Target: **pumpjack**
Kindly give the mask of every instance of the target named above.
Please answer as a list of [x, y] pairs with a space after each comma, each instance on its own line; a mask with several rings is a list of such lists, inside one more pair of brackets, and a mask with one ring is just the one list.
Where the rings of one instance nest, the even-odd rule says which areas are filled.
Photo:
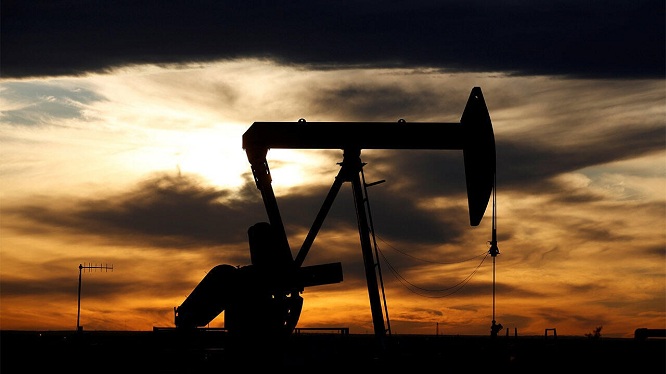
[[[368, 216], [364, 202], [364, 182], [361, 177], [364, 164], [360, 158], [362, 149], [396, 149], [463, 150], [470, 225], [478, 227], [483, 217], [493, 190], [496, 164], [494, 135], [490, 117], [480, 87], [473, 87], [459, 123], [409, 123], [403, 120], [395, 122], [308, 122], [301, 120], [294, 122], [254, 122], [243, 135], [242, 141], [257, 187], [260, 191], [269, 221], [260, 222], [250, 227], [248, 233], [251, 265], [239, 267], [225, 264], [214, 267], [175, 311], [176, 328], [190, 329], [205, 326], [225, 310], [224, 323], [229, 333], [238, 336], [255, 336], [259, 334], [278, 337], [291, 335], [298, 322], [303, 304], [301, 294], [306, 287], [337, 283], [343, 280], [342, 267], [340, 262], [310, 266], [302, 265], [343, 183], [351, 182], [375, 336], [382, 342], [387, 332], [381, 305], [375, 260], [371, 246]], [[343, 153], [340, 169], [297, 255], [294, 259], [272, 186], [272, 179], [266, 156], [270, 148], [277, 149], [340, 149]]]

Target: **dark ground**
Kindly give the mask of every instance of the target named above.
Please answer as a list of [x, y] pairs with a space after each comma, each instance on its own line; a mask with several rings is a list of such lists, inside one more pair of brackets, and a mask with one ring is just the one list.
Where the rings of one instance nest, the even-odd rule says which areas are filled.
[[370, 368], [395, 370], [464, 371], [476, 372], [482, 370], [517, 373], [562, 372], [579, 372], [588, 371], [593, 373], [625, 371], [635, 373], [666, 373], [666, 338], [650, 338], [645, 340], [604, 338], [536, 336], [523, 337], [499, 336], [493, 339], [489, 336], [388, 335], [383, 351], [373, 335], [346, 335], [330, 333], [307, 333], [293, 334], [285, 341], [272, 343], [265, 340], [254, 342], [245, 350], [235, 349], [226, 332], [201, 330], [185, 334], [171, 329], [139, 332], [71, 331], [0, 331], [1, 374], [50, 372], [67, 373], [79, 372], [94, 373], [221, 373], [232, 369], [271, 368], [304, 368], [328, 371]]

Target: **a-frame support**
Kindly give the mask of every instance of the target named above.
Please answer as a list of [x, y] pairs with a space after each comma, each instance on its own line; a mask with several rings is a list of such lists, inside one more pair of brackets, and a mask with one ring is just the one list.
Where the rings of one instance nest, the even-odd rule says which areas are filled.
[[[341, 187], [344, 182], [351, 182], [361, 247], [364, 264], [368, 293], [375, 336], [379, 339], [380, 346], [384, 345], [386, 330], [379, 290], [376, 271], [376, 261], [373, 254], [367, 213], [365, 207], [365, 200], [361, 176], [363, 165], [360, 156], [361, 152], [360, 148], [351, 147], [344, 149], [343, 160], [340, 164], [341, 168], [316, 218], [294, 262], [295, 267], [301, 266]], [[256, 160], [256, 165], [252, 163], [252, 169], [255, 174], [255, 181], [261, 191], [271, 225], [275, 227], [283, 227], [277, 203], [271, 184], [270, 172], [264, 158]]]
[[364, 265], [374, 331], [375, 335], [378, 339], [379, 344], [383, 347], [386, 333], [386, 329], [379, 292], [379, 286], [377, 281], [376, 264], [371, 244], [367, 213], [365, 209], [365, 203], [361, 175], [363, 164], [360, 158], [360, 149], [349, 150], [345, 148], [342, 167], [347, 169], [347, 173], [351, 181], [359, 233]]

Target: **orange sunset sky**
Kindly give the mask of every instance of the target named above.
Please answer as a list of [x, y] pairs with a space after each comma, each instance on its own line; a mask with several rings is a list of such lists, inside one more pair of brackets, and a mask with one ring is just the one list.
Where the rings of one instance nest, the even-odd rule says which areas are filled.
[[[242, 134], [256, 121], [357, 121], [458, 122], [472, 87], [482, 88], [494, 128], [497, 160], [497, 231], [500, 252], [495, 265], [495, 319], [513, 333], [543, 335], [546, 328], [556, 328], [558, 335], [585, 335], [602, 325], [602, 336], [631, 337], [636, 328], [666, 328], [666, 87], [664, 77], [664, 2], [608, 2], [607, 7], [567, 0], [556, 5], [540, 1], [498, 7], [480, 2], [409, 2], [343, 4], [284, 2], [261, 5], [197, 1], [156, 9], [141, 5], [104, 9], [78, 4], [79, 8], [3, 3], [0, 101], [0, 328], [4, 330], [75, 330], [79, 265], [111, 265], [113, 269], [82, 272], [80, 323], [87, 330], [143, 330], [174, 325], [174, 311], [210, 269], [219, 264], [250, 265], [247, 228], [268, 218], [242, 145]], [[469, 226], [462, 151], [362, 150], [366, 182], [387, 181], [368, 189], [392, 333], [489, 334], [493, 315], [493, 262], [488, 253], [491, 230], [491, 202], [479, 227]], [[304, 264], [342, 262], [344, 281], [305, 289], [299, 327], [344, 326], [354, 333], [372, 333], [373, 328], [350, 184], [344, 184]], [[277, 199], [295, 257], [339, 169], [342, 151], [270, 149], [267, 156]], [[223, 327], [223, 313], [210, 326]]]

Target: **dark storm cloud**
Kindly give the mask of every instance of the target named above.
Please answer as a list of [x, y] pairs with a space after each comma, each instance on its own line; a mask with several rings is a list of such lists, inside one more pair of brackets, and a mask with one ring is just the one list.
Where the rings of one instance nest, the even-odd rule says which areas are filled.
[[53, 278], [46, 280], [37, 280], [19, 279], [3, 276], [2, 285], [2, 290], [3, 296], [19, 296], [28, 295], [37, 296], [37, 297], [56, 293], [59, 294], [68, 294], [76, 291], [76, 288], [72, 287], [72, 278], [66, 278], [62, 277], [58, 278]]
[[[3, 296], [35, 297], [39, 298], [47, 296], [52, 298], [55, 295], [75, 295], [77, 291], [75, 277], [52, 277], [38, 280], [30, 279], [17, 279], [3, 276], [2, 287]], [[154, 292], [158, 292], [165, 289], [164, 285], [152, 284], [146, 284], [140, 285], [129, 283], [118, 283], [109, 278], [104, 278], [92, 276], [86, 274], [85, 283], [86, 299], [107, 299], [110, 297], [126, 295], [129, 291], [133, 291], [138, 288], [142, 290], [150, 289]], [[72, 272], [74, 275], [77, 270], [72, 268]]]
[[4, 208], [2, 213], [8, 217], [18, 216], [26, 220], [28, 224], [18, 223], [16, 229], [30, 235], [50, 232], [66, 232], [74, 234], [100, 236], [107, 242], [170, 248], [193, 248], [247, 242], [247, 228], [257, 221], [263, 219], [259, 194], [254, 200], [239, 200], [229, 199], [230, 192], [200, 185], [196, 179], [183, 176], [171, 176], [163, 175], [144, 181], [134, 189], [114, 196], [105, 196], [98, 199], [77, 200], [55, 207], [53, 199], [44, 205], [28, 205]]
[[[102, 277], [83, 271], [85, 295], [86, 300], [99, 299], [109, 300], [115, 298], [123, 298], [130, 293], [147, 293], [153, 295], [159, 295], [170, 296], [172, 292], [177, 291], [185, 295], [191, 290], [191, 286], [172, 274], [166, 273], [163, 278], [150, 281], [144, 280], [140, 282], [117, 282], [111, 277]], [[52, 277], [38, 280], [30, 279], [20, 279], [3, 276], [2, 285], [3, 296], [10, 297], [34, 297], [38, 298], [47, 297], [52, 298], [58, 295], [68, 297], [74, 296], [77, 291], [75, 277]], [[76, 274], [76, 270], [72, 268], [72, 274]], [[105, 270], [96, 270], [97, 274]], [[116, 271], [120, 270], [116, 267]]]
[[650, 247], [644, 249], [646, 250], [643, 251], [646, 255], [653, 256], [662, 261], [666, 260], [666, 250], [663, 245], [658, 245]]
[[2, 1], [2, 76], [6, 78], [48, 75], [78, 74], [131, 64], [150, 63], [162, 64], [206, 61], [244, 57], [274, 58], [284, 63], [305, 64], [320, 68], [346, 66], [428, 66], [460, 71], [501, 71], [518, 74], [550, 74], [584, 77], [664, 77], [664, 3], [656, 0], [587, 2], [568, 0], [563, 1], [497, 2], [473, 1], [349, 2], [321, 1], [181, 1], [163, 2], [125, 0], [111, 2], [81, 1], [38, 2], [26, 1]]
[[497, 151], [497, 169], [501, 170], [497, 177], [499, 187], [527, 191], [557, 192], [560, 187], [550, 182], [549, 179], [561, 174], [616, 161], [625, 160], [662, 152], [666, 144], [663, 127], [648, 127], [637, 125], [627, 125], [622, 127], [622, 131], [597, 131], [596, 135], [582, 137], [578, 143], [568, 146], [531, 143], [523, 139], [507, 140], [498, 140], [496, 145]]
[[[373, 86], [364, 81], [364, 84], [353, 85], [346, 85], [333, 89], [322, 88], [315, 91], [307, 98], [310, 102], [309, 109], [320, 115], [333, 114], [342, 121], [395, 121], [402, 119], [413, 122], [418, 122], [422, 117], [435, 114], [440, 117], [447, 115], [451, 108], [446, 108], [447, 98], [440, 93], [427, 88], [422, 88], [415, 91], [402, 87], [398, 84]], [[459, 111], [453, 115], [461, 116], [464, 107], [452, 109]]]

